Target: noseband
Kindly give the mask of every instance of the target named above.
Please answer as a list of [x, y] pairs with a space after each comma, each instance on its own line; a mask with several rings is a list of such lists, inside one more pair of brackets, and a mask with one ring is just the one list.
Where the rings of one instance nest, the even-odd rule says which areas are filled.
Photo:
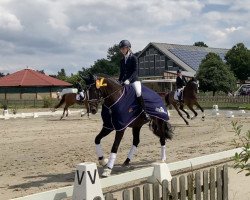
[[99, 104], [100, 102], [105, 100], [106, 99], [107, 99], [119, 91], [125, 87], [123, 86], [120, 88], [116, 90], [110, 94], [105, 97], [103, 97], [100, 95], [101, 93], [100, 89], [96, 89], [98, 92], [98, 98], [96, 99], [89, 99], [89, 91], [92, 86], [96, 84], [95, 83], [91, 83], [93, 84], [88, 85], [86, 92], [87, 90], [87, 100], [88, 104], [92, 104], [94, 103]]

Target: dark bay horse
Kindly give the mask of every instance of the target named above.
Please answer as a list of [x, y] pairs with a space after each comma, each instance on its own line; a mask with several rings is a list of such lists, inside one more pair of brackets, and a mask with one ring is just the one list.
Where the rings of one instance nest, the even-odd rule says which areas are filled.
[[[90, 114], [87, 100], [87, 94], [88, 93], [84, 92], [85, 98], [83, 101], [80, 101], [76, 99], [76, 95], [78, 94], [74, 93], [67, 93], [63, 95], [59, 103], [55, 106], [53, 111], [54, 111], [58, 108], [64, 104], [65, 104], [63, 111], [63, 113], [60, 119], [61, 120], [65, 115], [65, 111], [66, 113], [66, 117], [68, 117], [68, 108], [73, 105], [77, 103], [77, 104], [82, 105], [84, 105], [87, 110], [87, 114], [89, 118], [89, 112]], [[83, 116], [81, 113], [81, 117]], [[84, 116], [86, 114], [85, 112]]]
[[190, 79], [192, 80], [189, 80], [186, 86], [183, 91], [183, 102], [180, 102], [174, 99], [174, 97], [175, 91], [170, 91], [172, 92], [166, 94], [165, 96], [165, 100], [167, 105], [173, 105], [174, 107], [177, 111], [179, 115], [180, 115], [187, 125], [189, 125], [188, 121], [185, 119], [180, 111], [181, 110], [186, 114], [188, 119], [190, 119], [190, 115], [189, 114], [189, 113], [184, 110], [184, 105], [188, 105], [187, 106], [194, 114], [194, 115], [191, 119], [194, 119], [198, 114], [197, 113], [193, 108], [194, 105], [198, 107], [202, 112], [203, 113], [202, 118], [203, 121], [205, 118], [205, 114], [203, 109], [199, 104], [197, 100], [197, 97], [198, 85], [194, 79]]
[[[100, 77], [90, 77], [89, 80], [85, 80], [86, 84], [89, 85], [89, 100], [88, 100], [91, 112], [94, 114], [96, 113], [98, 108], [98, 104], [102, 101], [104, 106], [108, 107], [115, 104], [121, 96], [123, 92], [124, 87], [114, 79], [106, 76]], [[114, 130], [103, 126], [100, 132], [95, 139], [97, 157], [98, 157], [100, 165], [104, 166], [104, 170], [102, 176], [106, 177], [110, 175], [116, 158], [117, 151], [123, 136], [126, 129], [117, 131], [116, 129], [115, 139], [112, 146], [110, 155], [109, 159], [105, 159], [101, 146], [101, 139], [110, 134]], [[168, 122], [156, 117], [151, 116], [150, 127], [153, 133], [160, 138], [161, 150], [161, 160], [165, 162], [166, 160], [166, 146], [165, 148], [166, 139], [172, 139], [173, 134], [171, 126]], [[132, 128], [133, 139], [133, 143], [127, 158], [123, 164], [123, 166], [128, 166], [137, 148], [140, 141], [140, 133], [141, 127], [149, 121], [146, 121], [142, 113], [133, 121], [127, 126]], [[119, 111], [119, 115], [124, 115], [125, 113]]]

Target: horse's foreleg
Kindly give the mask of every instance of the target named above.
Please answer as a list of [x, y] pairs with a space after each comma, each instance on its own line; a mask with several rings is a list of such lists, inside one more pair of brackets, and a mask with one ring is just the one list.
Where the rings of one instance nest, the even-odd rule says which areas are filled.
[[98, 157], [99, 163], [100, 165], [105, 166], [107, 164], [108, 160], [109, 159], [105, 159], [104, 156], [101, 146], [101, 143], [100, 145], [102, 138], [103, 138], [107, 136], [112, 130], [108, 129], [103, 127], [99, 134], [96, 136], [95, 141], [96, 149], [96, 153]]
[[184, 105], [182, 103], [180, 106], [180, 110], [181, 110], [186, 114], [188, 119], [190, 119], [190, 116], [188, 112], [186, 110], [185, 112]]
[[165, 143], [166, 145], [166, 141], [165, 130], [166, 132], [164, 125], [164, 121], [160, 120], [156, 120], [158, 121], [158, 125], [160, 128], [159, 127], [160, 135], [159, 133], [160, 137], [161, 151], [161, 161], [164, 162], [166, 161], [166, 148]]
[[205, 120], [205, 116], [204, 109], [200, 106], [198, 102], [195, 102], [195, 104], [202, 112], [202, 120], [204, 121]]
[[197, 118], [198, 113], [194, 110], [192, 105], [187, 105], [190, 110], [194, 113], [194, 116], [192, 117], [191, 118], [192, 121], [196, 116]]
[[66, 111], [67, 111], [66, 117], [68, 117], [69, 114], [68, 107]]
[[188, 121], [184, 118], [182, 114], [176, 104], [173, 104], [173, 105], [178, 113], [185, 122], [187, 126], [188, 125], [189, 125]]
[[65, 115], [66, 107], [64, 107], [62, 116], [61, 116], [60, 120], [62, 120]]
[[140, 142], [140, 133], [141, 127], [133, 127], [132, 131], [133, 137], [133, 143], [130, 150], [128, 154], [128, 156], [124, 163], [123, 162], [123, 166], [128, 166], [133, 157], [136, 152], [138, 145]]
[[111, 151], [108, 163], [107, 162], [107, 167], [105, 168], [103, 173], [102, 175], [103, 177], [107, 177], [110, 176], [111, 172], [115, 162], [118, 149], [122, 138], [124, 134], [124, 131], [117, 131], [115, 137], [115, 138]]

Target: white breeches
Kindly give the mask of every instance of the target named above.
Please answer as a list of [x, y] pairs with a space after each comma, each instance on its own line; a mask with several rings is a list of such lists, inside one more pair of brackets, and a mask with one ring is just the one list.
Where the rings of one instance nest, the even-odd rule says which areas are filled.
[[132, 86], [135, 90], [137, 98], [138, 97], [142, 96], [141, 95], [141, 82], [140, 81], [136, 81], [132, 83]]
[[84, 98], [84, 93], [83, 92], [79, 92], [80, 96]]
[[181, 91], [185, 88], [179, 88], [181, 89], [177, 89], [174, 95], [174, 99], [178, 100], [178, 96], [179, 98]]

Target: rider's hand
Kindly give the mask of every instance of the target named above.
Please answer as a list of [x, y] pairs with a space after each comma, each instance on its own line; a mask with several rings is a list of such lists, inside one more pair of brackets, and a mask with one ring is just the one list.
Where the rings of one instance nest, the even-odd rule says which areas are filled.
[[125, 80], [124, 83], [125, 85], [129, 85], [130, 83], [130, 81], [129, 80]]

